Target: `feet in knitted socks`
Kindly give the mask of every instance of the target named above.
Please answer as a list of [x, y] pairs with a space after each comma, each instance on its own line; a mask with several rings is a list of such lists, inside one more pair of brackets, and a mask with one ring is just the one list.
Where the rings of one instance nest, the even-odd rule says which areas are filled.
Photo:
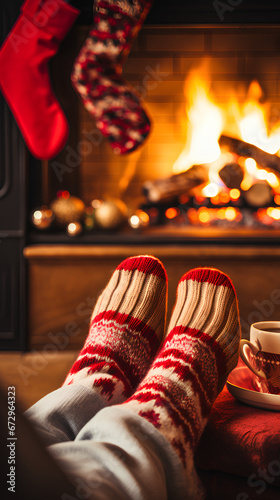
[[162, 347], [145, 378], [131, 398], [121, 406], [137, 413], [153, 424], [166, 438], [177, 453], [190, 478], [193, 473], [193, 454], [210, 412], [213, 402], [223, 387], [229, 373], [237, 365], [240, 334], [238, 308], [235, 290], [229, 278], [224, 274], [215, 269], [201, 268], [189, 272], [180, 279], [177, 291], [177, 298], [166, 337]]
[[69, 373], [64, 384], [79, 383], [95, 389], [106, 400], [106, 404], [115, 404], [123, 401], [130, 396], [145, 375], [159, 347], [164, 331], [166, 311], [167, 291], [167, 280], [166, 273], [160, 261], [155, 258], [147, 256], [130, 257], [119, 265], [113, 274], [107, 286], [99, 298], [93, 312], [89, 333], [84, 346]]

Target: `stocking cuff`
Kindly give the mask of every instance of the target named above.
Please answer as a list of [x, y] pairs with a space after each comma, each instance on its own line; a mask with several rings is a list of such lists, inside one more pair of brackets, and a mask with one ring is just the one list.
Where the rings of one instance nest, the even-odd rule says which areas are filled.
[[[62, 41], [74, 23], [80, 12], [80, 11], [67, 3], [63, 0], [48, 0], [44, 1], [40, 0], [25, 0], [25, 1], [21, 8], [21, 11], [28, 21], [32, 23], [32, 28], [35, 26], [38, 30], [45, 31], [52, 35], [60, 41]], [[34, 32], [26, 23], [26, 34], [30, 33], [30, 38]]]
[[150, 9], [153, 0], [136, 0], [132, 2], [128, 0], [100, 0], [95, 2], [95, 10], [98, 12], [106, 13], [106, 10], [114, 15], [112, 17], [116, 17], [125, 15], [134, 20], [139, 20], [143, 15], [143, 22]]

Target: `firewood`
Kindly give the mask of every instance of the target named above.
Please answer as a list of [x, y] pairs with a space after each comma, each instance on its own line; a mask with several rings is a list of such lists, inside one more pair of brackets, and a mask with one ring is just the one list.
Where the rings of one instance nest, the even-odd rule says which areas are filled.
[[243, 195], [248, 205], [254, 208], [259, 207], [268, 206], [273, 200], [272, 191], [270, 185], [265, 181], [259, 181], [252, 185], [248, 190], [243, 192]]
[[229, 137], [230, 136], [221, 135], [219, 141], [220, 147], [225, 147], [231, 152], [247, 158], [250, 157], [256, 161], [258, 165], [267, 170], [271, 171], [280, 176], [280, 159], [277, 155], [268, 153], [253, 145], [245, 142], [241, 140]]
[[168, 200], [171, 200], [182, 194], [188, 193], [191, 189], [208, 181], [208, 167], [205, 165], [195, 165], [186, 171], [166, 178], [150, 181], [146, 181], [143, 185], [142, 190], [143, 194], [149, 202], [156, 203]]
[[227, 163], [219, 172], [219, 176], [225, 185], [228, 189], [232, 189], [236, 188], [239, 189], [241, 184], [244, 177], [244, 172], [242, 168], [239, 164], [232, 162], [234, 163]]

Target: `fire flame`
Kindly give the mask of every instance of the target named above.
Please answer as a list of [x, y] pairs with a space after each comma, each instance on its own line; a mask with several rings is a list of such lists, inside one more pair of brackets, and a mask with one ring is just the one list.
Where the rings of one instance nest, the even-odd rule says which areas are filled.
[[[186, 121], [187, 139], [183, 150], [173, 165], [173, 173], [179, 173], [187, 170], [194, 164], [209, 164], [209, 183], [204, 189], [204, 196], [214, 197], [220, 189], [221, 183], [218, 174], [219, 170], [228, 162], [233, 161], [232, 157], [225, 158], [220, 150], [218, 141], [221, 134], [230, 128], [232, 135], [254, 145], [268, 153], [275, 154], [280, 151], [280, 120], [269, 130], [269, 122], [270, 106], [261, 102], [263, 92], [258, 82], [254, 81], [250, 84], [244, 104], [240, 103], [236, 97], [232, 97], [223, 109], [215, 103], [210, 91], [210, 82], [204, 64], [202, 68], [191, 72], [186, 81], [185, 92], [187, 104], [186, 109], [187, 117]], [[279, 186], [279, 182], [275, 174], [259, 169], [256, 162], [243, 180], [243, 187], [248, 189], [252, 183], [251, 178], [266, 180], [273, 187]]]
[[268, 126], [269, 121], [270, 107], [268, 104], [262, 104], [261, 100], [263, 96], [263, 92], [260, 84], [256, 81], [252, 81], [249, 87], [246, 101], [243, 106], [242, 106], [236, 102], [232, 105], [235, 107], [236, 120], [240, 134], [240, 136], [243, 140], [256, 146], [266, 152], [272, 154], [276, 154], [280, 148], [280, 127], [279, 123], [270, 130]]
[[203, 79], [199, 70], [193, 70], [187, 80], [185, 86], [185, 95], [188, 103], [186, 107], [187, 117], [186, 130], [187, 128], [187, 137], [184, 149], [176, 161], [173, 166], [173, 172], [178, 173], [188, 170], [192, 165], [208, 163], [212, 163], [220, 157], [220, 150], [218, 141], [223, 129], [223, 114], [221, 109], [215, 104], [211, 100], [209, 93], [209, 83], [206, 78]]

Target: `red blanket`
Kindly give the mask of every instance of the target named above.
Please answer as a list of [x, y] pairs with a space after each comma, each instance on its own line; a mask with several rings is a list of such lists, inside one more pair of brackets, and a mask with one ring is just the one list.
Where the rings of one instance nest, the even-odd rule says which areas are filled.
[[268, 485], [265, 481], [254, 487], [248, 484], [248, 479], [240, 476], [236, 476], [220, 472], [213, 471], [209, 472], [198, 470], [199, 475], [205, 491], [205, 500], [280, 500], [280, 491], [279, 487], [275, 487]]
[[[214, 404], [210, 418], [202, 436], [196, 454], [196, 466], [203, 471], [216, 471], [222, 474], [222, 480], [229, 486], [236, 476], [243, 480], [244, 487], [248, 489], [240, 489], [240, 496], [227, 496], [223, 498], [236, 498], [236, 500], [248, 500], [252, 498], [268, 499], [273, 498], [280, 499], [280, 440], [280, 412], [264, 410], [248, 406], [236, 400], [225, 387]], [[215, 474], [209, 475], [205, 472], [204, 477], [210, 477], [212, 482]], [[269, 496], [270, 488], [273, 495], [277, 492], [276, 496]], [[221, 498], [217, 495], [212, 498]]]

